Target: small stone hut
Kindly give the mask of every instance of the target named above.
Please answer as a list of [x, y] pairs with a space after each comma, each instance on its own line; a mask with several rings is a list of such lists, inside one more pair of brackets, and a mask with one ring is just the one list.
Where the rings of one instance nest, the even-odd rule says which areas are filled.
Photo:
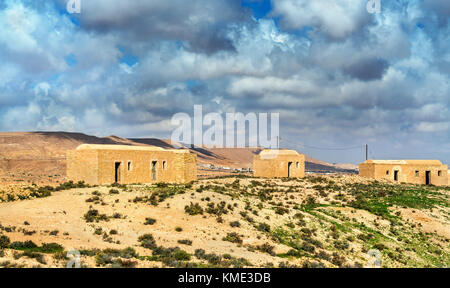
[[448, 167], [444, 165], [438, 160], [367, 160], [359, 165], [359, 175], [365, 177], [376, 179], [389, 179], [398, 182], [429, 185], [444, 186], [448, 185]]
[[102, 145], [82, 144], [75, 150], [67, 150], [67, 179], [74, 181], [83, 181], [92, 185], [100, 185], [116, 183], [124, 184], [141, 183], [186, 183], [197, 180], [197, 160], [196, 155], [191, 153], [187, 150], [177, 149], [165, 149], [158, 147], [115, 145]]
[[254, 156], [253, 163], [254, 176], [258, 177], [271, 178], [282, 178], [289, 177], [300, 178], [305, 176], [305, 156], [293, 150], [276, 150], [264, 149], [259, 154]]

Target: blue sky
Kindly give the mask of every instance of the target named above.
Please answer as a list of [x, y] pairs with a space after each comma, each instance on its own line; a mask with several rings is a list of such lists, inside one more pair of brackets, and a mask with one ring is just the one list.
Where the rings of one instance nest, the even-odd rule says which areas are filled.
[[181, 112], [192, 114], [194, 104], [203, 104], [205, 112], [280, 112], [281, 145], [330, 162], [358, 162], [364, 160], [364, 149], [336, 150], [315, 148], [345, 148], [369, 144], [371, 158], [436, 158], [450, 164], [450, 28], [449, 24], [450, 2], [442, 0], [412, 1], [381, 1], [381, 14], [368, 14], [365, 0], [190, 0], [115, 1], [107, 0], [82, 0], [82, 14], [70, 14], [65, 10], [66, 0], [0, 0], [0, 131], [74, 131], [103, 136], [114, 134], [125, 137], [169, 137], [173, 128], [170, 124], [171, 115]]

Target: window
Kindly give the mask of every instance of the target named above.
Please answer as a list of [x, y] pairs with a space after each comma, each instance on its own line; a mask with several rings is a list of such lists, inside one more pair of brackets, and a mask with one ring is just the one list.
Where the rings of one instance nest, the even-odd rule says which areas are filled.
[[299, 162], [296, 162], [296, 168], [299, 168]]
[[442, 176], [442, 171], [438, 171], [438, 176]]
[[386, 170], [386, 175], [389, 175], [389, 170]]
[[415, 173], [415, 177], [419, 177], [419, 171], [416, 170]]
[[167, 170], [166, 169], [167, 164], [166, 161], [163, 161], [163, 170]]
[[128, 161], [127, 166], [128, 171], [131, 171], [132, 169], [132, 162], [130, 161]]

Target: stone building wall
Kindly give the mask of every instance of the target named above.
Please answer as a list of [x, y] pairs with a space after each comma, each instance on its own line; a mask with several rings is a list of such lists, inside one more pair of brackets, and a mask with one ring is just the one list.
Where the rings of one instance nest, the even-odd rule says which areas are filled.
[[68, 179], [76, 182], [83, 181], [90, 184], [98, 184], [98, 177], [99, 173], [98, 168], [98, 151], [94, 150], [68, 150], [66, 160], [66, 175]]
[[254, 156], [253, 164], [254, 176], [258, 177], [271, 178], [282, 178], [289, 177], [300, 178], [305, 176], [305, 156], [294, 151], [290, 150], [263, 150], [259, 154]]
[[197, 179], [197, 174], [196, 155], [192, 154], [185, 150], [168, 150], [157, 147], [125, 146], [116, 145], [82, 145], [73, 151], [68, 151], [67, 156], [67, 175], [70, 180], [77, 181], [84, 181], [90, 184], [109, 184], [117, 182], [122, 184], [145, 183], [186, 183]]
[[386, 179], [402, 183], [421, 184], [427, 184], [427, 176], [428, 174], [429, 184], [440, 186], [444, 186], [448, 185], [448, 167], [437, 160], [368, 160], [359, 165], [359, 175], [364, 177], [376, 179]]

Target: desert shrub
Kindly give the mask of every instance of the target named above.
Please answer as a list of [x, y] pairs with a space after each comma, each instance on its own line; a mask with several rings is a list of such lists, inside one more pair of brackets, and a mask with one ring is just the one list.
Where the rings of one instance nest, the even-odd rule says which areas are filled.
[[19, 258], [24, 256], [29, 258], [34, 259], [40, 263], [45, 265], [46, 263], [45, 259], [44, 258], [43, 254], [29, 250], [25, 250], [22, 254], [17, 255], [19, 256], [14, 256]]
[[286, 253], [288, 256], [297, 257], [301, 257], [302, 255], [302, 253], [296, 249], [291, 249]]
[[85, 221], [89, 223], [94, 222], [105, 221], [109, 221], [108, 217], [104, 214], [99, 214], [98, 210], [92, 209], [89, 210], [89, 211], [84, 214], [84, 217]]
[[263, 232], [270, 232], [270, 225], [269, 225], [265, 223], [259, 223], [258, 227], [257, 225], [257, 230]]
[[55, 243], [43, 243], [40, 247], [32, 241], [28, 240], [29, 241], [22, 242], [18, 241], [14, 242], [9, 245], [9, 248], [14, 250], [29, 251], [52, 254], [64, 251], [64, 247], [59, 244]]
[[161, 184], [154, 189], [153, 192], [148, 200], [152, 205], [156, 206], [160, 203], [165, 201], [165, 200], [174, 196], [178, 194], [183, 194], [187, 191], [184, 185], [174, 185], [170, 186], [167, 184]]
[[115, 189], [110, 189], [109, 192], [109, 194], [113, 195], [114, 194], [119, 194], [120, 193], [119, 190]]
[[176, 227], [175, 230], [177, 232], [182, 232], [183, 231], [182, 227]]
[[113, 235], [117, 235], [118, 233], [118, 231], [114, 229], [110, 230], [110, 233], [108, 234]]
[[275, 247], [267, 243], [264, 243], [264, 244], [256, 246], [256, 250], [266, 253], [267, 253], [272, 256], [275, 256], [275, 252], [273, 251]]
[[191, 246], [192, 245], [192, 241], [187, 239], [184, 239], [176, 241], [180, 244], [187, 245]]
[[232, 266], [235, 268], [241, 268], [245, 266], [252, 266], [252, 265], [247, 259], [243, 258], [236, 258], [228, 254], [224, 254], [223, 256], [215, 254], [215, 253], [206, 254], [204, 249], [196, 249], [195, 252], [195, 257], [201, 260], [205, 260], [211, 265], [214, 267], [228, 267]]
[[112, 216], [112, 218], [117, 219], [119, 219], [124, 218], [122, 214], [117, 212], [115, 212]]
[[226, 206], [226, 202], [223, 201], [216, 205], [213, 203], [208, 203], [206, 210], [207, 213], [212, 214], [217, 216], [221, 216], [223, 214], [227, 214], [228, 212]]
[[374, 238], [374, 235], [372, 234], [367, 234], [367, 235], [362, 233], [358, 235], [357, 238], [365, 242], [367, 242], [373, 238]]
[[331, 264], [332, 263], [337, 266], [339, 267], [343, 267], [345, 265], [346, 261], [345, 257], [344, 257], [340, 255], [335, 252], [334, 251], [333, 256], [331, 260]]
[[[86, 188], [91, 187], [84, 182], [85, 181], [80, 181], [76, 183], [73, 182], [73, 181], [69, 181], [61, 184], [57, 187], [52, 190], [57, 191], [59, 191], [72, 189], [77, 188]], [[48, 190], [50, 190], [49, 188]]]
[[101, 196], [101, 194], [97, 189], [95, 192], [94, 190], [91, 194], [95, 196]]
[[1, 235], [0, 238], [0, 249], [2, 249], [7, 248], [10, 244], [10, 239], [9, 237], [5, 235]]
[[349, 244], [348, 241], [334, 241], [334, 245], [337, 249], [341, 250], [345, 250], [349, 248]]
[[36, 233], [36, 231], [34, 230], [27, 230], [23, 229], [22, 231], [24, 235], [30, 236]]
[[41, 245], [40, 252], [45, 253], [56, 253], [64, 251], [64, 247], [59, 244], [55, 243], [44, 243]]
[[281, 262], [280, 262], [278, 267], [281, 268], [299, 268], [294, 264], [290, 264], [289, 262], [285, 261]]
[[310, 206], [312, 206], [316, 204], [316, 198], [313, 196], [309, 195], [306, 200], [306, 204]]
[[141, 246], [148, 249], [152, 249], [152, 250], [156, 248], [157, 247], [156, 242], [152, 234], [143, 234], [145, 235], [141, 235], [138, 239], [138, 242], [140, 242]]
[[100, 201], [100, 197], [98, 196], [94, 196], [92, 197], [91, 197], [85, 200], [87, 203]]
[[138, 263], [128, 259], [140, 257], [133, 248], [129, 247], [121, 250], [117, 249], [112, 249], [108, 248], [101, 251], [94, 251], [96, 260], [96, 265], [99, 266], [111, 265], [111, 267], [133, 267]]
[[155, 219], [148, 217], [145, 222], [144, 225], [152, 225], [156, 223], [156, 219]]
[[312, 261], [306, 260], [306, 261], [302, 263], [302, 268], [325, 268], [325, 266], [322, 262], [318, 261]]
[[191, 255], [187, 252], [186, 251], [179, 249], [181, 250], [176, 250], [173, 254], [173, 256], [176, 260], [181, 261], [189, 261], [191, 259]]
[[290, 222], [286, 224], [286, 226], [293, 229], [294, 227], [295, 229], [295, 224], [291, 222]]
[[188, 261], [191, 259], [191, 255], [185, 251], [180, 249], [179, 247], [166, 248], [159, 246], [154, 249], [152, 255], [162, 262], [167, 266], [172, 267], [178, 267], [183, 266], [185, 265], [180, 262]]
[[230, 226], [233, 227], [240, 227], [241, 226], [239, 221], [232, 221], [231, 223], [230, 221]]
[[317, 255], [318, 258], [328, 261], [330, 261], [331, 256], [327, 253], [325, 251], [321, 250]]
[[204, 257], [206, 254], [205, 250], [203, 249], [196, 249], [194, 253], [195, 257], [199, 259], [204, 259]]
[[33, 241], [29, 240], [28, 241], [22, 242], [20, 241], [12, 242], [9, 246], [10, 249], [19, 250], [23, 250], [37, 248], [38, 246]]
[[389, 248], [385, 245], [381, 243], [376, 243], [373, 247], [376, 249], [380, 250], [380, 251], [388, 249]]
[[289, 209], [283, 207], [277, 206], [275, 209], [275, 213], [281, 215], [285, 215], [283, 214], [289, 213]]
[[114, 260], [114, 261], [111, 265], [112, 268], [135, 268], [138, 263], [137, 261], [130, 259], [126, 259], [118, 258]]
[[114, 183], [109, 186], [125, 190], [126, 188], [127, 190], [127, 185], [118, 183]]
[[222, 241], [226, 241], [234, 243], [242, 244], [243, 240], [241, 239], [240, 235], [234, 232], [230, 232], [232, 233], [228, 233], [227, 236], [223, 237]]
[[197, 203], [193, 204], [191, 201], [190, 205], [186, 205], [185, 208], [185, 212], [190, 215], [192, 216], [195, 215], [203, 214], [203, 208]]

